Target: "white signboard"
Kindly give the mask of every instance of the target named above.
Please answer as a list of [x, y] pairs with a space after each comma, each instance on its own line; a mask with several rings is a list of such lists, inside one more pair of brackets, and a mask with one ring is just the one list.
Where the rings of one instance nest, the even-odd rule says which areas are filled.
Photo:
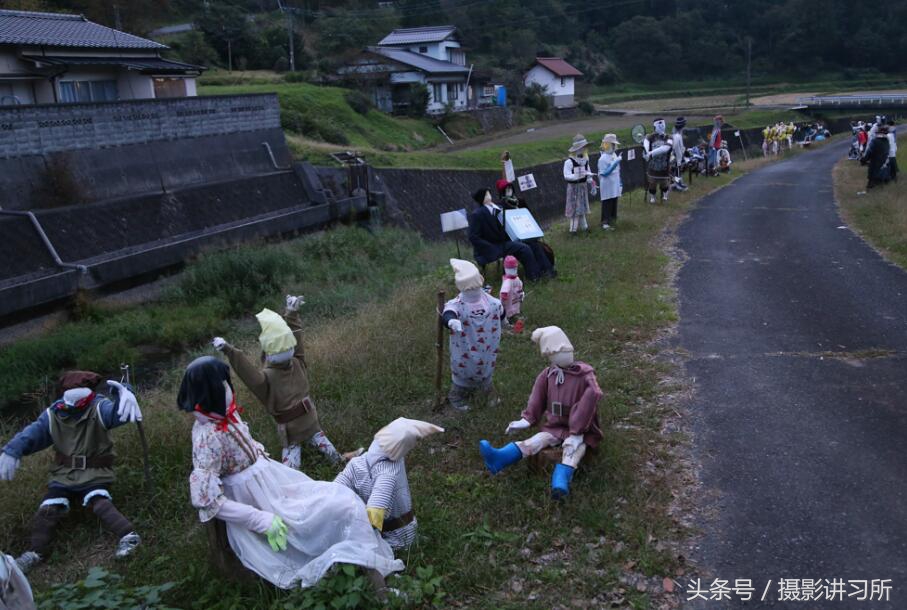
[[519, 209], [507, 210], [504, 215], [505, 219], [505, 228], [508, 235], [512, 240], [523, 240], [542, 237], [544, 233], [539, 226], [531, 214], [527, 209], [521, 208]]
[[467, 228], [468, 226], [468, 217], [465, 208], [451, 212], [440, 214], [442, 232], [446, 233]]
[[504, 168], [505, 178], [508, 182], [512, 183], [516, 180], [515, 173], [512, 160], [505, 160], [504, 163]]
[[630, 161], [634, 160], [636, 157], [636, 152], [634, 148], [632, 148], [628, 150], [627, 155], [627, 160]]
[[521, 193], [538, 187], [537, 186], [533, 174], [528, 174], [518, 178], [518, 183]]

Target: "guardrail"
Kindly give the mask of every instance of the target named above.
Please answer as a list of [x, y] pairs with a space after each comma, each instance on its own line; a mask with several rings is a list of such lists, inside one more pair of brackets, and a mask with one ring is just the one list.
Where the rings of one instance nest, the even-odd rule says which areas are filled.
[[850, 95], [828, 96], [814, 96], [802, 97], [797, 99], [798, 104], [813, 107], [865, 108], [907, 108], [907, 94], [875, 94], [873, 95]]

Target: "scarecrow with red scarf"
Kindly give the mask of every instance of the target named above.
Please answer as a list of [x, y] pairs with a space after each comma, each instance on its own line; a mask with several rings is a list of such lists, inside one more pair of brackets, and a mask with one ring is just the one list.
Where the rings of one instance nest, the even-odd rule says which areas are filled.
[[106, 527], [120, 539], [114, 556], [121, 558], [130, 555], [140, 543], [140, 538], [131, 522], [119, 512], [113, 503], [109, 489], [115, 478], [113, 469], [115, 458], [111, 430], [124, 424], [142, 420], [142, 414], [136, 399], [130, 388], [116, 381], [107, 381], [111, 396], [107, 397], [94, 391], [103, 379], [99, 374], [86, 371], [71, 371], [62, 375], [59, 382], [61, 396], [32, 423], [16, 435], [3, 449], [0, 459], [0, 481], [12, 481], [23, 457], [50, 447], [54, 449], [48, 490], [33, 520], [29, 550], [15, 560], [24, 573], [47, 557], [57, 528], [67, 515], [73, 502], [92, 510]]

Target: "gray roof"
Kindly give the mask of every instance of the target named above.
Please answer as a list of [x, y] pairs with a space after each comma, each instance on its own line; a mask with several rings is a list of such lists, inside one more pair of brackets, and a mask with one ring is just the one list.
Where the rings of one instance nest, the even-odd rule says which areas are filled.
[[61, 47], [109, 49], [167, 49], [165, 45], [120, 31], [89, 21], [80, 15], [0, 10], [0, 45], [35, 45]]
[[440, 60], [424, 55], [401, 49], [382, 47], [368, 47], [367, 50], [397, 62], [430, 74], [466, 74], [469, 70], [464, 66], [445, 61]]
[[22, 55], [23, 58], [32, 61], [55, 65], [76, 66], [118, 66], [147, 73], [154, 73], [183, 74], [191, 72], [203, 72], [205, 67], [154, 57], [78, 57], [38, 56]]
[[393, 31], [378, 43], [381, 46], [391, 46], [413, 44], [427, 42], [441, 42], [456, 33], [456, 27], [451, 25], [433, 26], [413, 28], [398, 29]]

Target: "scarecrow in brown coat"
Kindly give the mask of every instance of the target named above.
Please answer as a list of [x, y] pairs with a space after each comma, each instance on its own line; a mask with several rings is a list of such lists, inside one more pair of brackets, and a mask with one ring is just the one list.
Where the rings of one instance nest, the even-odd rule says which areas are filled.
[[215, 337], [212, 343], [216, 349], [224, 353], [236, 374], [263, 405], [276, 421], [283, 449], [282, 460], [284, 464], [297, 469], [301, 467], [301, 444], [307, 443], [317, 449], [333, 463], [340, 464], [343, 459], [321, 428], [315, 406], [310, 396], [310, 387], [302, 340], [302, 325], [298, 310], [305, 301], [303, 297], [287, 295], [284, 317], [268, 309], [264, 309], [256, 316], [262, 329], [259, 339], [264, 357], [264, 366], [260, 368], [243, 353], [220, 337]]

